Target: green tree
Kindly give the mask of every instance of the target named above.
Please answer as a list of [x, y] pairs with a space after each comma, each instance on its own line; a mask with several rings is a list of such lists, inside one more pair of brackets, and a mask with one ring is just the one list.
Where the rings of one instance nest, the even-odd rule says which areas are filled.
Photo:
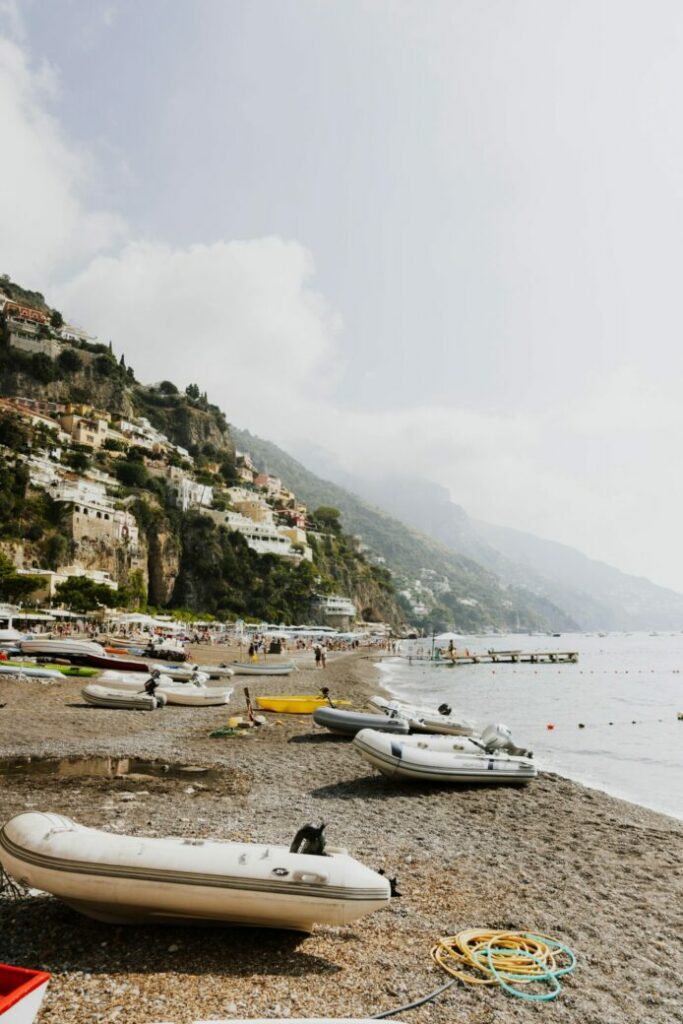
[[101, 606], [116, 607], [119, 601], [119, 597], [116, 591], [104, 584], [99, 584], [84, 576], [71, 576], [57, 586], [57, 596], [62, 603], [72, 609], [79, 612], [87, 612], [92, 611]]
[[12, 560], [4, 553], [0, 551], [0, 598], [4, 600], [15, 601], [24, 599], [42, 583], [41, 578], [28, 575], [19, 575]]
[[57, 358], [57, 365], [60, 371], [67, 374], [79, 372], [82, 368], [82, 360], [76, 351], [72, 348], [66, 348], [62, 350]]
[[175, 384], [168, 380], [160, 381], [159, 390], [162, 394], [169, 395], [176, 395], [179, 393], [177, 388]]
[[84, 451], [75, 450], [70, 452], [69, 452], [65, 459], [66, 463], [74, 470], [81, 473], [86, 471], [90, 465], [90, 460], [88, 456]]
[[313, 517], [322, 529], [326, 529], [335, 534], [341, 534], [341, 512], [336, 508], [329, 506], [321, 506], [314, 511]]
[[52, 382], [55, 378], [55, 362], [45, 353], [39, 352], [33, 354], [30, 359], [30, 372], [34, 379], [41, 383], [46, 384]]
[[14, 413], [0, 415], [0, 445], [10, 448], [12, 451], [23, 452], [27, 450], [29, 445], [30, 431], [24, 422]]
[[189, 384], [186, 388], [185, 393], [188, 399], [192, 401], [197, 401], [200, 397], [200, 390], [196, 384]]
[[145, 488], [148, 484], [149, 480], [149, 475], [142, 461], [128, 459], [128, 460], [118, 462], [115, 468], [117, 478], [127, 487]]
[[53, 328], [57, 329], [61, 329], [64, 324], [63, 315], [57, 310], [53, 310], [50, 319], [50, 323]]

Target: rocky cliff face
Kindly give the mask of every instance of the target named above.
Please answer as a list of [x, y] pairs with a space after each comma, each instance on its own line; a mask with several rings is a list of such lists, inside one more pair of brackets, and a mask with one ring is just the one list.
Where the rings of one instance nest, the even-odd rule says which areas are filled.
[[166, 517], [159, 515], [152, 526], [147, 531], [148, 559], [148, 599], [153, 606], [165, 606], [169, 604], [173, 594], [180, 568], [182, 550], [177, 528]]
[[22, 371], [5, 367], [0, 380], [0, 390], [4, 396], [21, 396], [48, 401], [84, 403], [109, 412], [113, 415], [129, 418], [136, 415], [135, 406], [131, 392], [122, 381], [101, 375], [94, 370], [92, 362], [84, 362], [82, 369], [69, 375], [67, 380], [63, 379], [43, 382]]

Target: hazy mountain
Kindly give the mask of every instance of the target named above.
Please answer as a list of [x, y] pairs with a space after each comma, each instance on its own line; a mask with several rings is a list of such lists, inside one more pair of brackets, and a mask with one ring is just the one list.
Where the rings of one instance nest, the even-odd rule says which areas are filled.
[[320, 477], [273, 444], [231, 425], [231, 432], [236, 449], [249, 452], [261, 468], [276, 475], [313, 509], [321, 505], [333, 505], [342, 512], [344, 528], [359, 537], [375, 555], [381, 556], [394, 574], [399, 589], [419, 578], [424, 569], [447, 578], [449, 590], [438, 597], [438, 607], [430, 611], [426, 624], [451, 623], [461, 630], [481, 630], [488, 628], [534, 630], [538, 629], [563, 630], [576, 628], [575, 622], [543, 595], [501, 580], [495, 573], [467, 555], [455, 552], [440, 541], [414, 529], [340, 485]]
[[441, 542], [450, 550], [475, 560], [509, 584], [549, 601], [560, 608], [584, 630], [683, 630], [683, 595], [659, 586], [645, 578], [633, 576], [593, 559], [566, 545], [542, 539], [527, 533], [470, 519], [465, 510], [452, 501], [446, 488], [432, 482], [408, 477], [399, 479], [369, 480], [353, 477], [343, 471], [320, 448], [306, 450], [306, 461], [414, 528]]

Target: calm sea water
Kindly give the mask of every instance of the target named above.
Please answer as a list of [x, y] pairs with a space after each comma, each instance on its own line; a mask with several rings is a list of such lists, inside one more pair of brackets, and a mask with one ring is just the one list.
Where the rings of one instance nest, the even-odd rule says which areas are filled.
[[485, 665], [436, 667], [393, 657], [382, 662], [384, 686], [402, 699], [437, 705], [443, 701], [482, 724], [492, 721], [509, 724], [517, 744], [533, 749], [539, 766], [617, 796], [683, 819], [683, 721], [677, 721], [677, 712], [683, 712], [683, 635], [611, 634], [605, 637], [568, 634], [558, 638], [509, 636], [468, 637], [459, 645], [473, 652], [492, 649], [579, 651], [577, 665]]

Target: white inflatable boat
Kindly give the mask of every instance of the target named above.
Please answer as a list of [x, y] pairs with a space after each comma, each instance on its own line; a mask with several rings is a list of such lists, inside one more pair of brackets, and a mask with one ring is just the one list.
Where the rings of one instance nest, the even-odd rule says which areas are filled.
[[204, 682], [208, 682], [209, 678], [209, 674], [198, 669], [198, 666], [188, 666], [157, 664], [150, 665], [150, 672], [156, 671], [176, 682], [191, 682], [195, 681]]
[[159, 689], [154, 696], [143, 692], [136, 692], [124, 690], [111, 689], [94, 684], [89, 684], [80, 691], [84, 700], [89, 704], [96, 707], [114, 709], [141, 710], [154, 710], [166, 704], [166, 694]]
[[462, 751], [461, 740], [449, 740], [445, 737], [432, 737], [422, 736], [406, 737], [392, 736], [370, 730], [361, 730], [353, 740], [354, 745], [364, 759], [386, 776], [400, 779], [443, 783], [524, 784], [537, 777], [536, 767], [531, 759], [500, 752], [491, 753]]
[[199, 686], [188, 684], [179, 684], [171, 687], [163, 687], [156, 691], [157, 695], [161, 694], [165, 697], [168, 705], [204, 707], [224, 705], [228, 703], [233, 692], [233, 687], [224, 688]]
[[60, 640], [33, 637], [33, 639], [23, 640], [20, 645], [23, 653], [34, 656], [67, 657], [101, 657], [106, 656], [105, 650], [99, 643], [68, 638]]
[[[218, 685], [211, 687], [202, 683], [197, 684], [190, 682], [176, 682], [166, 675], [157, 676], [154, 696], [163, 695], [168, 705], [201, 706], [215, 706], [228, 704], [234, 688]], [[106, 689], [128, 695], [145, 693], [144, 685], [150, 681], [134, 673], [124, 674], [104, 672], [99, 681], [106, 684]]]
[[474, 723], [456, 714], [446, 705], [442, 705], [440, 709], [423, 707], [395, 700], [390, 700], [377, 696], [372, 696], [368, 702], [371, 706], [389, 716], [398, 715], [407, 719], [409, 723], [411, 731], [452, 735], [474, 735], [477, 730]]
[[230, 665], [235, 675], [283, 676], [288, 676], [298, 668], [294, 663], [265, 663], [267, 662], [241, 663], [235, 662]]
[[213, 841], [191, 838], [151, 838], [116, 835], [80, 825], [60, 814], [29, 812], [12, 817], [0, 831], [0, 864], [9, 875], [26, 886], [48, 892], [89, 917], [108, 922], [194, 923], [216, 922], [310, 931], [315, 923], [341, 926], [389, 904], [390, 881], [341, 851], [328, 850], [329, 855], [289, 852], [288, 847]]
[[[98, 677], [98, 684], [101, 684], [110, 689], [123, 690], [130, 690], [136, 692], [142, 691], [149, 677], [144, 674], [132, 672], [127, 673], [110, 670], [105, 670]], [[158, 677], [158, 683], [160, 687], [172, 686], [175, 685], [174, 681], [169, 675], [163, 674]]]

